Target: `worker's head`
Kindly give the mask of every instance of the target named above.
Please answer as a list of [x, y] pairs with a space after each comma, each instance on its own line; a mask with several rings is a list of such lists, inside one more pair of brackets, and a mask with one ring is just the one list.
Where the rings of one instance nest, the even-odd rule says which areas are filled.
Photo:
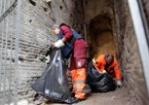
[[52, 32], [54, 35], [58, 35], [60, 33], [60, 29], [58, 25], [53, 25], [52, 28]]
[[106, 54], [105, 55], [105, 60], [108, 65], [112, 64], [114, 60], [114, 56], [112, 54], [108, 53]]

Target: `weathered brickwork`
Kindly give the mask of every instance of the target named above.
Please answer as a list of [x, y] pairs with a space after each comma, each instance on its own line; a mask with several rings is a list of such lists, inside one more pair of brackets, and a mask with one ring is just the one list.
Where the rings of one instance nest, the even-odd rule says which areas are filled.
[[[147, 95], [143, 73], [137, 42], [133, 28], [132, 22], [127, 2], [126, 0], [63, 0], [52, 0], [52, 2], [48, 4], [43, 0], [21, 0], [20, 21], [16, 22], [17, 11], [16, 4], [13, 5], [12, 8], [8, 8], [16, 1], [14, 0], [3, 0], [0, 4], [1, 9], [1, 3], [5, 3], [4, 1], [7, 1], [6, 9], [0, 14], [0, 77], [1, 81], [0, 86], [0, 92], [3, 92], [0, 95], [0, 103], [9, 96], [11, 96], [5, 100], [9, 102], [13, 100], [13, 96], [17, 95], [19, 99], [30, 98], [34, 95], [34, 91], [31, 90], [30, 84], [35, 78], [40, 76], [46, 66], [45, 62], [41, 60], [48, 49], [49, 45], [48, 43], [48, 39], [52, 40], [56, 40], [56, 38], [50, 34], [50, 29], [53, 24], [59, 24], [64, 22], [70, 25], [75, 29], [83, 33], [87, 33], [88, 42], [93, 43], [89, 36], [90, 34], [90, 30], [89, 28], [90, 22], [96, 18], [98, 21], [98, 16], [106, 16], [111, 22], [110, 26], [106, 24], [101, 24], [105, 26], [99, 25], [100, 29], [103, 28], [108, 29], [108, 33], [112, 34], [115, 42], [116, 50], [119, 60], [121, 63], [121, 67], [124, 73], [124, 77], [125, 85], [129, 91], [139, 103], [139, 105], [147, 105]], [[149, 0], [144, 0], [143, 6], [145, 7], [144, 9], [147, 20], [149, 21]], [[16, 35], [19, 35], [19, 39], [18, 46], [19, 50], [17, 50], [16, 43]], [[16, 56], [18, 56], [18, 64], [16, 64]], [[19, 24], [20, 27], [17, 27], [16, 23]], [[6, 14], [4, 11], [9, 9]], [[5, 92], [4, 90], [2, 87], [5, 87]], [[19, 32], [19, 34], [16, 33]]]
[[[68, 0], [54, 0], [50, 3], [48, 4], [43, 0], [21, 0], [21, 9], [19, 12], [20, 17], [20, 21], [16, 21], [18, 14], [16, 2], [13, 8], [9, 8], [15, 1], [16, 0], [7, 1], [7, 6], [5, 0], [0, 5], [6, 5], [7, 7], [0, 15], [0, 20], [1, 25], [0, 32], [0, 45], [1, 51], [4, 50], [1, 54], [1, 58], [0, 64], [2, 65], [7, 62], [8, 62], [3, 68], [1, 67], [0, 69], [3, 74], [4, 80], [1, 81], [1, 85], [6, 84], [10, 85], [8, 89], [8, 92], [12, 87], [12, 93], [13, 93], [11, 97], [7, 98], [6, 93], [2, 94], [1, 93], [2, 100], [0, 100], [4, 102], [4, 99], [9, 99], [6, 101], [9, 101], [14, 100], [13, 95], [17, 95], [17, 98], [21, 99], [28, 98], [33, 98], [34, 91], [32, 91], [31, 87], [31, 83], [35, 78], [40, 76], [44, 69], [46, 65], [47, 64], [40, 59], [45, 57], [44, 56], [49, 47], [48, 39], [52, 40], [53, 42], [56, 38], [50, 34], [50, 29], [53, 24], [59, 24], [63, 22], [78, 27], [76, 24], [77, 21], [72, 17], [76, 16], [76, 12], [74, 15], [71, 10], [75, 8], [76, 1], [73, 2]], [[16, 38], [17, 36], [19, 40], [18, 45], [18, 51], [17, 49]], [[8, 8], [12, 10], [7, 12], [7, 16], [5, 12]], [[18, 63], [16, 66], [16, 58], [18, 55]], [[4, 85], [3, 88], [7, 88]], [[10, 79], [4, 79], [6, 78], [4, 77], [8, 78]], [[5, 94], [6, 97], [3, 97], [4, 95]], [[10, 96], [10, 93], [7, 94]], [[3, 59], [2, 57], [3, 55], [4, 57]], [[11, 82], [7, 82], [10, 81], [11, 79]], [[4, 72], [7, 71], [7, 73]], [[1, 91], [3, 91], [2, 88]], [[8, 26], [5, 25], [7, 24]], [[17, 31], [16, 29], [17, 26]]]

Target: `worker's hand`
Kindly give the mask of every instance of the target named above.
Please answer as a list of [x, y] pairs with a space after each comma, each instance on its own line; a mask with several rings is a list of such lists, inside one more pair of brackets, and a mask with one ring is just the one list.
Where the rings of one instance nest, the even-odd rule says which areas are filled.
[[96, 61], [94, 57], [92, 60], [93, 64], [96, 64]]
[[106, 70], [99, 70], [98, 69], [99, 73], [103, 74], [106, 73]]
[[118, 88], [121, 88], [122, 86], [122, 81], [120, 80], [116, 80], [116, 84]]
[[48, 56], [46, 56], [46, 63], [49, 63], [50, 61], [50, 57]]
[[56, 48], [60, 48], [64, 46], [65, 45], [63, 41], [64, 40], [59, 40], [51, 44], [52, 46], [52, 47]]
[[102, 70], [97, 67], [95, 57], [94, 59], [93, 57], [92, 62], [97, 71], [101, 74], [103, 74], [107, 72], [106, 70]]

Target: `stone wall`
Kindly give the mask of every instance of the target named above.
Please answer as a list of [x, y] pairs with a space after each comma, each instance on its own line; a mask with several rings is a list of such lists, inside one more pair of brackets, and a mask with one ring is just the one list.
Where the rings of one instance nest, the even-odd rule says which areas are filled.
[[[108, 0], [94, 0], [90, 1], [88, 0], [84, 0], [84, 23], [86, 24], [87, 34], [87, 39], [91, 50], [90, 55], [93, 56], [97, 56], [99, 54], [104, 53], [108, 51], [108, 52], [115, 53], [115, 46], [113, 35], [113, 31], [112, 26], [114, 21], [113, 20], [114, 16], [113, 9], [113, 2], [112, 0], [106, 1]], [[113, 47], [114, 49], [112, 49]]]
[[147, 36], [148, 40], [147, 40], [149, 44], [149, 1], [147, 0], [142, 0], [143, 11], [145, 15], [145, 19], [147, 22], [147, 24], [148, 28], [147, 26], [148, 30], [148, 35]]
[[142, 0], [142, 4], [144, 8], [144, 13], [145, 11], [146, 18], [149, 24], [149, 1], [147, 0]]
[[[0, 63], [1, 81], [0, 86], [0, 91], [4, 91], [0, 95], [0, 101], [4, 101], [3, 99], [10, 96], [7, 101], [12, 102], [13, 96], [17, 94], [19, 99], [27, 98], [32, 97], [34, 93], [31, 88], [30, 84], [35, 78], [40, 76], [46, 66], [45, 62], [41, 60], [49, 47], [48, 40], [49, 39], [54, 41], [56, 38], [50, 34], [50, 27], [54, 24], [59, 24], [64, 22], [72, 26], [77, 30], [84, 33], [89, 31], [88, 26], [91, 20], [100, 15], [104, 15], [108, 16], [111, 20], [112, 30], [117, 49], [118, 55], [125, 78], [123, 79], [126, 81], [127, 85], [126, 85], [130, 92], [140, 103], [140, 105], [147, 105], [147, 97], [145, 84], [141, 62], [136, 39], [133, 28], [131, 19], [126, 0], [117, 1], [117, 0], [84, 0], [84, 2], [81, 0], [52, 0], [52, 2], [47, 4], [44, 0], [21, 0], [22, 3], [20, 12], [21, 20], [18, 22], [16, 22], [16, 14], [17, 16], [16, 8], [16, 4], [14, 4], [7, 14], [2, 13], [0, 16]], [[146, 13], [147, 19], [149, 14], [148, 7], [148, 0], [144, 0], [144, 5]], [[8, 4], [6, 10], [8, 9], [15, 0], [6, 0]], [[18, 46], [19, 50], [17, 50], [16, 35], [19, 35], [19, 39]], [[16, 58], [18, 55], [18, 65], [16, 65]], [[17, 27], [16, 23], [20, 26], [21, 27]], [[4, 0], [0, 3], [4, 3]], [[2, 97], [5, 95], [7, 97]], [[86, 28], [82, 27], [85, 26]]]
[[18, 75], [16, 76], [18, 85], [17, 88], [17, 92], [19, 100], [27, 98], [32, 97], [33, 93], [33, 92], [30, 85], [31, 85], [31, 83], [35, 78], [40, 76], [46, 66], [44, 62], [41, 61], [42, 58], [44, 58], [44, 55], [48, 48], [48, 38], [50, 38], [52, 40], [56, 39], [50, 35], [50, 25], [54, 23], [55, 22], [51, 19], [50, 19], [49, 15], [51, 12], [51, 11], [46, 3], [40, 0], [22, 0], [21, 8], [20, 13], [19, 13], [21, 17], [20, 22], [18, 22], [18, 23], [20, 27], [16, 27], [19, 32], [19, 50], [18, 54], [19, 58], [18, 66], [16, 72]]
[[[123, 70], [124, 76], [125, 86], [131, 91], [129, 91], [139, 103], [141, 105], [147, 105], [147, 101], [148, 99], [145, 82], [143, 72], [143, 70], [140, 57], [136, 37], [134, 31], [134, 30], [128, 5], [126, 0], [117, 1], [117, 0], [112, 1], [104, 0], [96, 0], [88, 1], [90, 0], [85, 0], [85, 23], [88, 24], [96, 17], [101, 16], [99, 15], [104, 15], [110, 18], [111, 20], [113, 36], [116, 46], [116, 51], [118, 56], [117, 56], [120, 62], [122, 70]], [[145, 9], [147, 12], [146, 11], [146, 16], [148, 15], [148, 8], [147, 10], [148, 5], [148, 1], [146, 0], [144, 0], [145, 2], [144, 6], [146, 7]], [[98, 27], [97, 31], [101, 30], [100, 29], [100, 27]], [[104, 27], [106, 27], [102, 24], [98, 24], [100, 25]], [[90, 30], [92, 30], [88, 28], [88, 32]], [[88, 35], [89, 37], [91, 33], [89, 33]], [[93, 36], [93, 35], [91, 36], [92, 38]]]
[[126, 80], [127, 87], [130, 91], [131, 94], [135, 96], [133, 97], [140, 101], [140, 105], [147, 105], [148, 100], [146, 86], [145, 87], [145, 82], [143, 72], [143, 70], [139, 53], [136, 37], [135, 35], [133, 26], [132, 21], [129, 10], [128, 6], [127, 1], [123, 0], [121, 1], [117, 1], [115, 0], [115, 6], [114, 4], [115, 13], [115, 17], [116, 27], [115, 27], [117, 31], [117, 45], [119, 49], [119, 55], [121, 63], [121, 66], [123, 70], [125, 78], [123, 79]]
[[[79, 30], [81, 27], [81, 25], [77, 23], [76, 18], [74, 18], [78, 16], [77, 20], [81, 19], [82, 15], [83, 14], [78, 15], [77, 13], [82, 11], [80, 9], [76, 9], [75, 13], [73, 13], [73, 10], [78, 1], [76, 0], [72, 1], [68, 0], [52, 0], [52, 2], [47, 4], [44, 0], [21, 0], [21, 9], [17, 10], [17, 4], [16, 2], [12, 9], [11, 7], [11, 12], [8, 11], [7, 16], [4, 10], [4, 13], [0, 14], [0, 20], [1, 25], [0, 32], [0, 45], [1, 51], [3, 50], [2, 54], [1, 52], [1, 59], [0, 63], [1, 65], [5, 64], [4, 68], [0, 68], [0, 71], [4, 73], [3, 76], [4, 79], [1, 82], [0, 88], [4, 88], [5, 89], [7, 85], [9, 86], [7, 96], [3, 98], [3, 94], [0, 95], [2, 97], [0, 103], [5, 101], [4, 100], [4, 99], [8, 99], [7, 102], [13, 102], [11, 101], [15, 99], [13, 98], [14, 94], [20, 101], [20, 99], [33, 98], [34, 92], [31, 88], [31, 84], [33, 80], [40, 76], [46, 66], [46, 62], [42, 60], [50, 45], [48, 43], [48, 38], [52, 41], [56, 40], [56, 38], [50, 34], [50, 29], [53, 24], [59, 24], [63, 22], [75, 27], [80, 27]], [[10, 3], [11, 4], [16, 0], [10, 0], [12, 1], [7, 0], [7, 4], [9, 4], [8, 8], [6, 8], [6, 11], [10, 7]], [[20, 20], [16, 22], [16, 20], [19, 13], [20, 17]], [[5, 5], [5, 0], [3, 0], [2, 4], [0, 5]], [[1, 89], [5, 95], [7, 93]], [[18, 63], [16, 58], [16, 57], [18, 57]], [[2, 87], [3, 83], [6, 84]], [[6, 97], [10, 96], [11, 97], [7, 98]], [[18, 38], [18, 42], [17, 44], [17, 40]], [[7, 24], [8, 26], [4, 25]], [[2, 58], [3, 55], [4, 58]], [[3, 6], [2, 9], [4, 8]]]
[[32, 82], [33, 77], [37, 77], [40, 76], [43, 71], [45, 66], [45, 62], [41, 62], [39, 59], [43, 56], [48, 49], [48, 39], [52, 40], [53, 42], [55, 39], [56, 38], [52, 36], [50, 32], [50, 27], [54, 24], [59, 24], [63, 22], [68, 24], [70, 25], [74, 25], [78, 24], [76, 22], [72, 17], [76, 16], [74, 15], [76, 14], [72, 14], [72, 11], [75, 7], [75, 1], [73, 2], [66, 0], [52, 0], [51, 3], [45, 4], [47, 3], [42, 0], [31, 0], [35, 2], [35, 5], [28, 1], [29, 0], [24, 0], [22, 6], [22, 15], [20, 43], [20, 55], [23, 60], [19, 63], [18, 73], [20, 74], [19, 76], [22, 80], [19, 81], [20, 84], [18, 85], [21, 87], [18, 87], [19, 93], [21, 96], [22, 97], [28, 97], [33, 95], [33, 91], [31, 91], [30, 83]]
[[15, 83], [15, 61], [14, 56], [15, 58], [16, 54], [15, 48], [16, 50], [15, 44], [16, 40], [15, 33], [16, 13], [16, 3], [18, 3], [14, 0], [4, 0], [0, 2], [0, 11], [1, 9], [0, 16], [0, 94], [0, 103], [4, 104], [6, 102], [10, 101], [14, 94], [14, 91], [10, 91], [13, 90], [15, 89], [14, 81]]

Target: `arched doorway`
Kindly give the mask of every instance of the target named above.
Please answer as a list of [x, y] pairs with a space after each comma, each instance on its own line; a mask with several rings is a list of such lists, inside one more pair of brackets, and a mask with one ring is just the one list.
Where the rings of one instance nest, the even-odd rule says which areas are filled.
[[89, 29], [88, 29], [89, 31], [88, 40], [90, 44], [91, 49], [90, 52], [91, 56], [94, 57], [99, 56], [97, 55], [102, 54], [106, 52], [111, 52], [109, 53], [115, 54], [116, 49], [113, 35], [112, 26], [111, 19], [106, 15], [99, 15], [97, 16], [90, 21], [89, 25]]

